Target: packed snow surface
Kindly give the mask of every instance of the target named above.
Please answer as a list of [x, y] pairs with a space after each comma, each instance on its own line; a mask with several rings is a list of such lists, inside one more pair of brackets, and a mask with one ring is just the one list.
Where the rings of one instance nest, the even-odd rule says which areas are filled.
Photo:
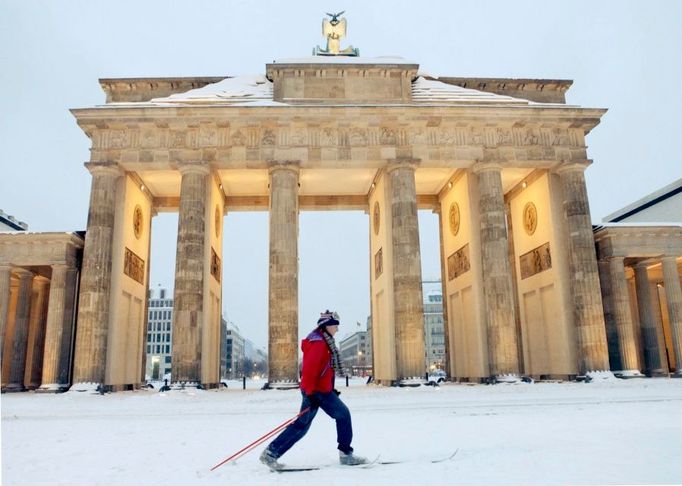
[[[281, 459], [290, 466], [323, 466], [317, 471], [274, 474], [257, 461], [263, 445], [237, 461], [208, 472], [211, 467], [296, 414], [300, 403], [299, 391], [259, 391], [259, 382], [250, 382], [244, 391], [240, 382], [231, 382], [229, 388], [212, 391], [178, 391], [162, 393], [152, 390], [101, 395], [75, 392], [53, 395], [27, 393], [2, 395], [2, 485], [266, 485], [372, 485], [541, 484], [682, 484], [682, 380], [665, 379], [597, 380], [591, 383], [504, 384], [491, 386], [446, 384], [440, 387], [390, 388], [367, 386], [360, 379], [340, 388], [341, 396], [352, 412], [355, 436], [353, 444], [359, 455], [405, 462], [366, 469], [338, 466], [334, 422], [320, 411], [308, 435]], [[438, 463], [430, 462], [450, 455], [458, 449], [453, 459]]]

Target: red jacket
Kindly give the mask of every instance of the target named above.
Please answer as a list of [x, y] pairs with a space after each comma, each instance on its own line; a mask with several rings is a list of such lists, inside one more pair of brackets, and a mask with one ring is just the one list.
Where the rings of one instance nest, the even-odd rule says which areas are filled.
[[302, 342], [301, 347], [303, 353], [302, 374], [300, 388], [307, 395], [317, 392], [327, 393], [333, 391], [335, 374], [332, 364], [332, 355], [322, 334], [316, 329], [309, 334]]

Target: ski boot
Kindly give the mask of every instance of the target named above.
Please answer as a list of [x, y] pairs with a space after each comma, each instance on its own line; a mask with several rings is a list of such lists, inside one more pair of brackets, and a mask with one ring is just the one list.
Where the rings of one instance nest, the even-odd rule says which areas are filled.
[[367, 464], [368, 460], [365, 458], [360, 456], [354, 455], [352, 451], [348, 453], [344, 453], [343, 451], [339, 451], [339, 460], [341, 465], [352, 466]]
[[271, 470], [276, 471], [282, 469], [284, 466], [278, 462], [277, 458], [271, 455], [270, 451], [266, 448], [261, 454], [259, 459], [261, 463], [262, 463], [271, 469]]

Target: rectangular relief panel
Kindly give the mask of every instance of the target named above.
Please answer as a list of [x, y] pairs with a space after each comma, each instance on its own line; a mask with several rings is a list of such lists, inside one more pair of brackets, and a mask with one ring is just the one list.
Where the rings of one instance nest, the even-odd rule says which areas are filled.
[[469, 271], [470, 268], [469, 245], [468, 243], [448, 257], [447, 263], [448, 275], [448, 280], [452, 280]]
[[521, 280], [525, 279], [551, 268], [552, 266], [552, 261], [549, 242], [548, 242], [520, 256]]

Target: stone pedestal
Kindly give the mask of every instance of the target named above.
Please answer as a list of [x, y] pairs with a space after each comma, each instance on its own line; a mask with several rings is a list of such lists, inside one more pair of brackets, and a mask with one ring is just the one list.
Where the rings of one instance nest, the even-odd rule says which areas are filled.
[[268, 381], [270, 385], [298, 383], [298, 236], [299, 214], [298, 202], [299, 172], [298, 165], [273, 165], [269, 170], [270, 187], [269, 248], [269, 377]]
[[84, 247], [78, 318], [78, 327], [74, 355], [74, 384], [104, 384], [105, 371], [110, 304], [111, 269], [116, 200], [116, 188], [121, 172], [116, 166], [86, 164], [92, 175], [92, 183], [86, 237]]
[[591, 372], [609, 370], [608, 351], [594, 240], [584, 175], [585, 164], [571, 164], [556, 170], [560, 177], [564, 201], [564, 212], [566, 220], [569, 254], [569, 278], [571, 285], [573, 321], [577, 331], [579, 371], [582, 375]]
[[387, 176], [389, 180], [390, 194], [388, 202], [391, 206], [392, 228], [393, 287], [396, 358], [398, 380], [421, 379], [425, 372], [425, 354], [421, 263], [414, 164], [399, 163], [387, 167]]
[[665, 372], [662, 368], [658, 333], [655, 322], [653, 318], [653, 313], [649, 279], [646, 265], [642, 264], [634, 265], [637, 304], [643, 344], [644, 365], [647, 375], [659, 375]]
[[8, 383], [3, 390], [6, 391], [24, 391], [24, 380], [29, 324], [31, 305], [33, 275], [31, 272], [21, 269], [16, 270], [19, 277], [18, 297], [14, 322], [13, 336], [7, 338], [12, 340], [11, 350], [11, 354], [4, 359], [9, 359], [9, 374]]
[[33, 288], [30, 315], [26, 361], [24, 381], [25, 387], [30, 390], [34, 390], [40, 386], [41, 381], [43, 357], [45, 338], [45, 324], [46, 318], [48, 290], [49, 280], [44, 277], [38, 276], [33, 279]]
[[662, 259], [663, 274], [668, 313], [672, 338], [673, 350], [675, 354], [675, 361], [677, 364], [676, 376], [682, 377], [682, 289], [680, 283], [680, 277], [678, 272], [676, 258], [671, 256], [667, 256]]
[[473, 168], [478, 180], [480, 215], [480, 229], [483, 285], [490, 365], [490, 375], [500, 378], [506, 375], [518, 375], [519, 368], [512, 273], [509, 261], [509, 243], [505, 221], [505, 206], [501, 178], [501, 168], [493, 164], [478, 164]]
[[5, 265], [0, 265], [0, 343], [0, 361], [3, 353], [8, 320], [10, 293], [11, 266]]
[[621, 366], [620, 375], [629, 377], [641, 375], [639, 361], [634, 335], [634, 329], [629, 298], [628, 288], [625, 274], [624, 257], [613, 257], [608, 260], [608, 275], [612, 313], [616, 330]]
[[179, 167], [182, 175], [178, 227], [173, 320], [172, 377], [173, 383], [200, 384], [201, 380], [202, 325], [204, 320], [203, 295], [204, 288], [205, 232], [206, 199], [209, 186], [209, 166], [189, 164]]

